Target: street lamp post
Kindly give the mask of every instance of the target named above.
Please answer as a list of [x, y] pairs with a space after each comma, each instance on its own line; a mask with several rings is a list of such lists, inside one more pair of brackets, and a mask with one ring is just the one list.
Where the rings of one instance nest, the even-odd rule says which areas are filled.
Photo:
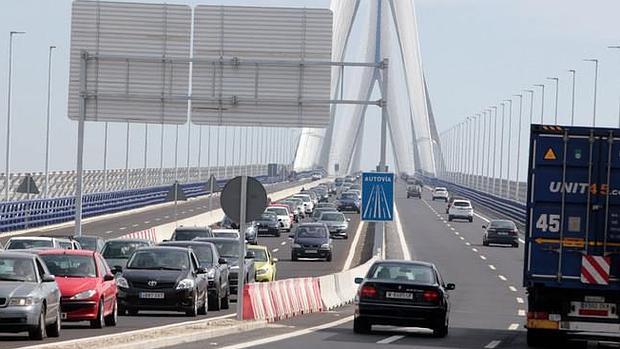
[[558, 110], [559, 82], [559, 78], [557, 77], [548, 77], [547, 79], [555, 81], [555, 100], [554, 119], [554, 124], [557, 125], [558, 125]]
[[482, 124], [483, 122], [482, 134], [481, 139], [482, 137], [482, 148], [480, 149], [481, 155], [481, 169], [480, 173], [481, 183], [481, 189], [485, 187], [486, 185], [486, 179], [484, 176], [485, 165], [485, 161], [486, 137], [486, 120], [487, 112], [488, 111], [484, 110], [481, 115], [482, 115]]
[[491, 143], [491, 124], [493, 115], [492, 112], [492, 107], [488, 108], [487, 110], [489, 118], [488, 131], [487, 136], [488, 134], [487, 145], [487, 156], [486, 163], [487, 161], [486, 172], [486, 188], [487, 192], [491, 193], [491, 178], [490, 176], [491, 172], [490, 167], [491, 169], [491, 154], [492, 150]]
[[129, 189], [129, 150], [130, 130], [130, 126], [129, 122], [126, 122], [126, 142], [125, 163], [125, 189]]
[[499, 190], [499, 194], [501, 197], [503, 190], [503, 161], [504, 163], [503, 154], [504, 137], [505, 111], [505, 102], [502, 102], [501, 105], [502, 110], [501, 127], [500, 126], [501, 133], [499, 139], [500, 137], [499, 168], [499, 183], [500, 181]]
[[536, 84], [533, 86], [537, 87], [541, 87], [541, 106], [540, 123], [543, 124], [544, 122], [544, 107], [545, 89], [545, 85], [543, 84]]
[[494, 110], [493, 123], [493, 145], [491, 149], [493, 150], [492, 163], [493, 164], [492, 168], [493, 188], [492, 192], [495, 193], [496, 191], [496, 158], [496, 150], [495, 152], [497, 137], [496, 133], [497, 129], [497, 111], [498, 107], [496, 106], [492, 106], [493, 110]]
[[49, 46], [48, 59], [48, 68], [47, 91], [47, 97], [46, 120], [46, 134], [45, 157], [45, 189], [44, 194], [47, 199], [49, 196], [49, 169], [50, 147], [50, 135], [51, 107], [51, 88], [52, 66], [52, 53], [56, 46]]
[[[517, 143], [517, 155], [516, 166], [515, 189], [515, 197], [514, 195], [515, 201], [519, 199], [518, 192], [519, 194], [519, 177], [520, 155], [521, 133], [522, 115], [523, 94], [517, 94], [516, 97], [519, 97], [519, 115], [518, 120]], [[556, 117], [557, 115], [557, 108], [556, 110]]]
[[5, 200], [9, 202], [9, 194], [10, 192], [9, 187], [10, 183], [9, 179], [10, 175], [10, 150], [11, 114], [11, 96], [12, 82], [13, 42], [13, 36], [21, 34], [25, 34], [25, 32], [19, 31], [10, 31], [9, 50], [8, 74], [7, 105], [7, 112], [6, 135], [6, 144], [5, 167]]
[[[507, 186], [506, 197], [509, 198], [510, 196], [510, 175], [511, 153], [511, 133], [509, 130], [508, 134], [507, 145], [507, 167], [506, 180]], [[512, 123], [512, 106], [513, 102], [512, 99], [508, 99], [507, 102], [509, 102], [508, 124], [508, 128], [511, 129]]]
[[476, 143], [475, 164], [476, 186], [476, 190], [480, 188], [480, 154], [480, 148], [481, 150], [480, 143], [480, 125], [482, 116], [479, 112], [477, 115], [476, 136], [475, 138], [477, 142]]
[[576, 77], [576, 70], [574, 69], [570, 69], [569, 72], [571, 73], [572, 77], [572, 87], [571, 106], [571, 126], [574, 126], [575, 106], [575, 97]]
[[599, 60], [597, 59], [584, 59], [584, 61], [589, 62], [595, 62], [594, 81], [593, 102], [593, 112], [592, 127], [596, 127], [596, 118], [597, 98], [597, 94], [598, 76]]

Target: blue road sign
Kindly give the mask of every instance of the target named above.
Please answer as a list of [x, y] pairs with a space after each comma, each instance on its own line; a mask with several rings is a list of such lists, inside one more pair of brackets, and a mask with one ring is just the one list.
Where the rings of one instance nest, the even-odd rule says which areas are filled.
[[366, 221], [393, 221], [393, 202], [394, 180], [394, 173], [366, 172], [362, 174], [362, 197], [361, 220]]

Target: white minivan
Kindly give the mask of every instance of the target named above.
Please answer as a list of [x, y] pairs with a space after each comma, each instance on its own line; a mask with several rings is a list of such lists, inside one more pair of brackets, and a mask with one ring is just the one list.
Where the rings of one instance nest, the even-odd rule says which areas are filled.
[[455, 219], [462, 219], [467, 220], [471, 223], [473, 221], [474, 211], [470, 201], [465, 199], [455, 199], [450, 206], [448, 213], [448, 220], [451, 221]]

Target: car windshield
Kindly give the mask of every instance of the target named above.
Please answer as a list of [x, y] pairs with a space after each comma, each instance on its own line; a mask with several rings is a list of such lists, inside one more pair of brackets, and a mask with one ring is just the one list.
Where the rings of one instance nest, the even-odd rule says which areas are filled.
[[447, 190], [444, 188], [437, 188], [436, 187], [435, 192], [444, 192]]
[[227, 240], [225, 241], [212, 241], [216, 246], [220, 255], [223, 257], [233, 258], [237, 258], [239, 254], [239, 244], [237, 241], [231, 240]]
[[396, 263], [377, 263], [369, 272], [367, 278], [371, 279], [403, 281], [408, 281], [417, 283], [430, 285], [436, 283], [435, 275], [431, 267], [423, 265]]
[[18, 239], [16, 240], [11, 240], [6, 247], [7, 250], [12, 249], [34, 249], [39, 248], [54, 247], [51, 239], [47, 240], [31, 239], [33, 240], [27, 239]]
[[97, 249], [97, 239], [92, 237], [76, 237], [75, 240], [79, 242], [82, 248], [87, 250], [96, 251]]
[[309, 196], [298, 196], [300, 197], [296, 197], [302, 200], [304, 202], [310, 202], [311, 200]]
[[344, 199], [357, 199], [357, 194], [353, 193], [343, 193], [341, 197]]
[[470, 207], [470, 203], [466, 201], [454, 201], [453, 205], [457, 207]]
[[106, 242], [102, 252], [103, 257], [107, 259], [127, 259], [133, 252], [139, 248], [149, 246], [147, 242], [129, 241], [124, 241], [110, 241]]
[[37, 280], [34, 265], [32, 259], [26, 258], [8, 257], [0, 256], [0, 281], [36, 282]]
[[177, 241], [190, 241], [198, 237], [210, 237], [210, 235], [208, 231], [203, 229], [189, 230], [185, 229], [181, 230], [176, 230], [174, 234], [174, 240]]
[[268, 260], [267, 255], [265, 250], [261, 248], [262, 249], [260, 249], [257, 248], [248, 250], [254, 252], [254, 260], [260, 262], [267, 262]]
[[321, 226], [303, 226], [298, 228], [297, 235], [298, 238], [323, 238], [327, 237], [327, 232], [325, 228]]
[[165, 270], [179, 270], [188, 269], [189, 265], [189, 260], [188, 255], [185, 251], [179, 250], [174, 250], [166, 248], [160, 248], [162, 249], [137, 250], [132, 256], [127, 265], [127, 269], [142, 269]]
[[271, 212], [276, 214], [277, 215], [283, 216], [284, 215], [288, 215], [288, 213], [286, 209], [285, 208], [271, 207], [269, 208], [267, 208], [267, 212]]
[[49, 255], [42, 255], [41, 258], [43, 259], [52, 275], [63, 277], [96, 277], [96, 272], [94, 260], [92, 256], [60, 254], [51, 254]]
[[235, 238], [239, 238], [239, 233], [235, 231], [217, 231], [213, 233], [215, 238], [216, 237]]
[[269, 213], [263, 213], [261, 216], [261, 220], [269, 221], [273, 221], [277, 220], [277, 216], [275, 214]]
[[318, 208], [335, 208], [335, 206], [331, 203], [319, 203], [318, 206]]
[[492, 228], [501, 229], [509, 229], [514, 230], [516, 229], [516, 225], [511, 221], [499, 220], [497, 221], [493, 221], [490, 223], [490, 227]]
[[341, 213], [336, 213], [326, 212], [322, 214], [320, 218], [321, 221], [329, 221], [344, 222], [345, 220], [345, 216]]

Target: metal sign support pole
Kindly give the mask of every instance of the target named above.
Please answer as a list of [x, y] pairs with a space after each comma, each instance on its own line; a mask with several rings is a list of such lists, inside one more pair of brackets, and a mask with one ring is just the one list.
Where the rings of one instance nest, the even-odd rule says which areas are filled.
[[237, 302], [237, 320], [243, 320], [243, 310], [244, 304], [243, 293], [245, 277], [245, 242], [247, 198], [247, 176], [241, 176], [240, 210], [239, 231], [239, 270], [238, 279]]
[[76, 176], [75, 201], [75, 235], [79, 237], [82, 233], [81, 225], [82, 213], [83, 181], [83, 164], [84, 142], [85, 112], [86, 114], [86, 85], [88, 56], [87, 52], [82, 51], [80, 59], [81, 59], [80, 90], [80, 118], [78, 122], [78, 144], [77, 153]]

